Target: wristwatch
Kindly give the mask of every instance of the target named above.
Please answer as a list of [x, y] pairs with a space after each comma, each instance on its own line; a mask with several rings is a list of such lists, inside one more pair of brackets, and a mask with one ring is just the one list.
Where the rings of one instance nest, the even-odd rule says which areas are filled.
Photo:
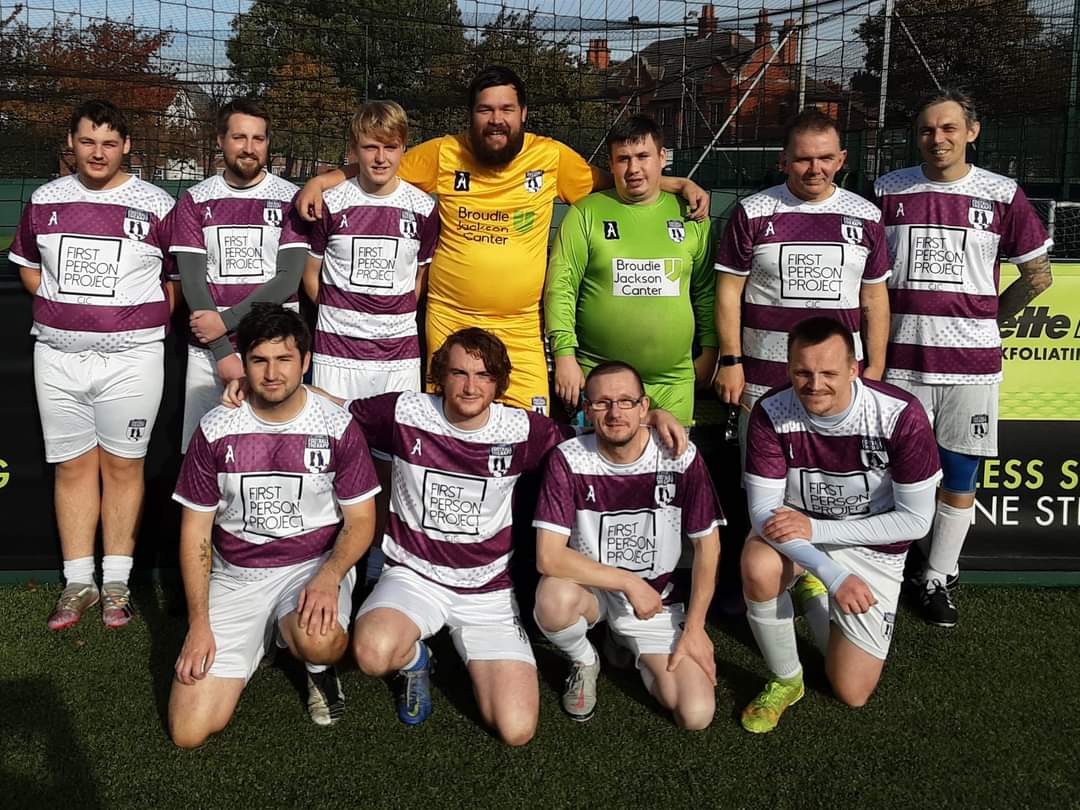
[[737, 365], [742, 363], [742, 356], [738, 355], [723, 355], [718, 358], [719, 366], [724, 367]]

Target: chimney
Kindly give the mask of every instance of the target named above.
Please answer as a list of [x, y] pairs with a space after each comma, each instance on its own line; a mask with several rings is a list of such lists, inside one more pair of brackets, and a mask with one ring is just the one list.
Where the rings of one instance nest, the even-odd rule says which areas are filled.
[[755, 48], [759, 48], [770, 43], [772, 27], [768, 20], [768, 15], [767, 11], [764, 7], [759, 11], [758, 20], [754, 27], [755, 39], [754, 43]]
[[778, 43], [782, 41], [789, 32], [792, 32], [780, 56], [780, 63], [792, 65], [797, 64], [800, 32], [796, 29], [796, 23], [794, 19], [786, 19], [783, 23], [780, 31], [778, 35]]
[[698, 39], [705, 39], [716, 32], [716, 25], [715, 10], [713, 4], [704, 4], [698, 22]]
[[599, 38], [601, 39], [590, 39], [587, 52], [587, 62], [592, 66], [599, 71], [604, 71], [610, 66], [610, 50], [607, 39]]

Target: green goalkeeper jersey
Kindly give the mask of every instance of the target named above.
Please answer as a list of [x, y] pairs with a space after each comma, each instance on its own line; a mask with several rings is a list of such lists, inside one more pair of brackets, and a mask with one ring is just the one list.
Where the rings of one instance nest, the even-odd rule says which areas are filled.
[[681, 200], [663, 191], [657, 201], [648, 205], [623, 203], [614, 189], [593, 193], [572, 206], [560, 225], [551, 252], [544, 293], [545, 327], [555, 356], [575, 355], [589, 366], [612, 358], [632, 364], [647, 383], [669, 383], [694, 379], [692, 349], [695, 338], [700, 346], [718, 347], [714, 318], [715, 277], [711, 260], [710, 222], [697, 223], [684, 217]]

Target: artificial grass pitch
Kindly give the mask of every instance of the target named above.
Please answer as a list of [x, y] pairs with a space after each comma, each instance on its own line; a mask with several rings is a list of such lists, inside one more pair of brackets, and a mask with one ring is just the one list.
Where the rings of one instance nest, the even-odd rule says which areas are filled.
[[148, 586], [135, 591], [136, 619], [122, 631], [104, 631], [97, 607], [76, 628], [56, 635], [46, 630], [45, 619], [60, 590], [57, 586], [0, 587], [0, 806], [93, 808], [358, 807], [831, 807], [1080, 807], [1080, 690], [1076, 688], [1080, 651], [1080, 591], [965, 587], [958, 592], [962, 623], [952, 631], [930, 628], [902, 609], [882, 683], [867, 708], [848, 710], [829, 695], [818, 655], [802, 644], [808, 695], [785, 714], [777, 731], [760, 736], [743, 733], [736, 714], [763, 685], [765, 670], [744, 621], [712, 623], [718, 665], [717, 718], [705, 733], [682, 733], [654, 706], [634, 672], [602, 674], [597, 715], [582, 725], [561, 714], [558, 699], [565, 666], [549, 646], [538, 645], [542, 713], [537, 737], [523, 749], [509, 750], [480, 727], [465, 671], [444, 634], [436, 638], [435, 714], [423, 727], [407, 728], [396, 720], [389, 685], [352, 669], [341, 674], [348, 705], [345, 719], [330, 729], [314, 726], [306, 717], [302, 669], [286, 653], [250, 681], [231, 725], [197, 752], [175, 750], [163, 725], [173, 667], [187, 625], [177, 596]]

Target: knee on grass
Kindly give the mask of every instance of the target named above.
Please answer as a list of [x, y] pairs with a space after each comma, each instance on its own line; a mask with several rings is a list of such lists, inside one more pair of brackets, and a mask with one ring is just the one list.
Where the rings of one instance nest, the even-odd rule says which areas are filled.
[[676, 707], [673, 713], [676, 724], [681, 729], [689, 731], [698, 731], [706, 729], [713, 721], [715, 714], [715, 699], [710, 700], [706, 699], [683, 700]]
[[857, 709], [866, 705], [876, 688], [876, 684], [869, 685], [845, 683], [841, 681], [834, 681], [832, 685], [835, 697], [850, 708]]
[[194, 721], [190, 718], [181, 719], [169, 716], [169, 732], [174, 745], [178, 748], [186, 750], [194, 750], [205, 744], [212, 735], [222, 730], [224, 726], [217, 728], [204, 723]]
[[525, 746], [534, 737], [537, 726], [537, 718], [525, 712], [513, 712], [497, 719], [495, 730], [501, 740], [507, 745], [513, 747]]

